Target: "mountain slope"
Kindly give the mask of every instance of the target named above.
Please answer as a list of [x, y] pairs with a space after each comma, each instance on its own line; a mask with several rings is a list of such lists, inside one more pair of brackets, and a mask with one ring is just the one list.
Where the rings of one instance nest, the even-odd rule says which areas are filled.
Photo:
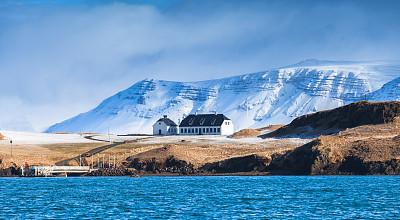
[[222, 113], [233, 120], [237, 129], [247, 127], [259, 127], [271, 124], [281, 124], [288, 123], [298, 116], [322, 110], [330, 109], [364, 99], [364, 95], [379, 90], [385, 84], [397, 78], [400, 72], [400, 61], [354, 62], [343, 62], [308, 60], [291, 66], [257, 73], [243, 75], [220, 79], [197, 82], [177, 82], [149, 79], [143, 80], [105, 100], [95, 109], [54, 125], [49, 128], [46, 132], [94, 132], [105, 133], [109, 131], [113, 133], [150, 133], [154, 122], [165, 114], [179, 124], [183, 116], [192, 113], [207, 113], [215, 111]]

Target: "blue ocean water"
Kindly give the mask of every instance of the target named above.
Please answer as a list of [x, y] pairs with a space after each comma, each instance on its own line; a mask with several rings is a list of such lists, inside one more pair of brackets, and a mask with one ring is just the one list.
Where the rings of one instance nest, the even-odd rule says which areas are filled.
[[120, 177], [50, 178], [0, 178], [0, 219], [41, 219], [46, 218], [105, 219], [112, 218], [116, 219], [137, 218], [147, 219], [152, 218], [171, 218], [200, 219], [221, 218], [225, 219], [314, 218], [334, 219], [341, 218], [400, 218], [400, 176], [272, 176], [254, 177], [224, 176], [222, 177], [144, 177], [140, 178]]

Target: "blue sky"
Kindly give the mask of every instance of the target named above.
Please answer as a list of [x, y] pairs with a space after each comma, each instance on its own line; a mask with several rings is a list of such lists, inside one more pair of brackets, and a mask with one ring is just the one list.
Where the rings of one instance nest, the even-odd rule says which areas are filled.
[[400, 1], [377, 0], [331, 1], [248, 0], [244, 1], [226, 0], [175, 0], [171, 1], [141, 0], [124, 1], [100, 0], [2, 0], [0, 4], [0, 71], [2, 83], [0, 90], [0, 123], [19, 118], [27, 118], [38, 131], [50, 125], [95, 107], [102, 100], [145, 78], [151, 78], [180, 81], [191, 81], [204, 80], [260, 71], [292, 64], [307, 59], [348, 60], [400, 60], [400, 54]]

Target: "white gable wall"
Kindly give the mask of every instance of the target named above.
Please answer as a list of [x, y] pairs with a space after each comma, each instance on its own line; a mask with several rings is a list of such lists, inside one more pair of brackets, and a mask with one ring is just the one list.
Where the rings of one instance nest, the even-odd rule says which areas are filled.
[[234, 132], [234, 125], [231, 120], [224, 120], [221, 126], [221, 135], [232, 135]]
[[[153, 126], [153, 135], [163, 135], [167, 135], [168, 134], [168, 130], [169, 126], [168, 126], [163, 122], [156, 122]], [[160, 134], [160, 130], [161, 130], [161, 134]]]
[[[165, 122], [161, 121], [163, 122], [156, 122], [153, 126], [153, 135], [171, 135], [176, 135], [178, 131], [178, 127], [169, 126], [165, 124]], [[160, 134], [160, 130], [161, 130], [161, 134]]]

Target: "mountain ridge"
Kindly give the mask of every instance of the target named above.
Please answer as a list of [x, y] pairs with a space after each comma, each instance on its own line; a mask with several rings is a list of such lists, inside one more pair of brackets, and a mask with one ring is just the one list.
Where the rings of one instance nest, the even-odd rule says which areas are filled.
[[[365, 94], [372, 97], [372, 93], [381, 90], [382, 86], [399, 77], [400, 69], [400, 61], [381, 61], [353, 62], [307, 60], [293, 65], [304, 65], [299, 67], [291, 66], [218, 79], [207, 80], [195, 82], [181, 82], [151, 79], [146, 79], [138, 82], [126, 89], [106, 99], [92, 110], [51, 126], [46, 132], [92, 132], [105, 133], [109, 131], [113, 133], [150, 133], [152, 124], [159, 118], [166, 114], [178, 124], [183, 116], [196, 112], [201, 113], [220, 112], [232, 119], [236, 126], [236, 130], [247, 127], [260, 127], [272, 124], [284, 124], [301, 115], [337, 107], [364, 99]], [[383, 96], [375, 93], [374, 98]], [[249, 116], [247, 120], [247, 110]]]

